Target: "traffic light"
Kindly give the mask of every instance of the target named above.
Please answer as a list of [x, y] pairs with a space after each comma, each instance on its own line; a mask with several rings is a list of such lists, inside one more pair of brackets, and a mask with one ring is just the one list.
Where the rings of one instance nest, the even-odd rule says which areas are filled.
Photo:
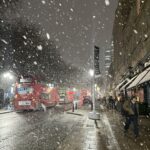
[[99, 55], [100, 51], [99, 53], [100, 50], [98, 46], [94, 46], [94, 65], [95, 75], [100, 75], [99, 61]]

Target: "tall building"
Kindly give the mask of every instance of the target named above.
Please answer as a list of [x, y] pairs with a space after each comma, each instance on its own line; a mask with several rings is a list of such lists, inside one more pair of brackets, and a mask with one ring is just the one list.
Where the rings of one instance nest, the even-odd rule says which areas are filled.
[[111, 48], [107, 49], [105, 51], [105, 74], [108, 75], [109, 75], [111, 65], [113, 58], [113, 49]]
[[143, 107], [144, 109], [140, 109], [140, 112], [148, 114], [150, 111], [150, 0], [119, 0], [117, 9], [115, 15], [115, 19], [113, 29], [114, 50], [113, 71], [113, 79], [115, 90], [123, 93], [127, 96], [131, 96], [135, 95], [140, 102], [140, 106], [144, 104], [141, 108]]
[[116, 84], [119, 82], [118, 79], [121, 79], [127, 72], [129, 68], [138, 66], [141, 62], [143, 63], [147, 61], [148, 57], [150, 54], [150, 0], [119, 0], [117, 10], [116, 8], [115, 19], [113, 29], [114, 52], [114, 59], [113, 63], [114, 67], [114, 79]]

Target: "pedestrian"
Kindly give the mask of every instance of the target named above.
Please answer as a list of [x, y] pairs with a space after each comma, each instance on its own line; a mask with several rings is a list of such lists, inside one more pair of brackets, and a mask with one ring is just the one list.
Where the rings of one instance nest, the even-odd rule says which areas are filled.
[[109, 109], [113, 109], [114, 107], [114, 100], [112, 96], [109, 96], [108, 100], [109, 102]]
[[115, 96], [114, 101], [114, 108], [117, 112], [118, 110], [117, 108], [118, 102], [117, 96]]
[[138, 113], [139, 115], [138, 111], [138, 107], [137, 100], [135, 96], [134, 96], [130, 98], [132, 99], [130, 100], [126, 100], [123, 105], [123, 108], [126, 113], [125, 114], [126, 122], [125, 120], [124, 133], [126, 134], [130, 126], [130, 124], [133, 124], [133, 130], [135, 137], [135, 138], [139, 136], [139, 132], [138, 117]]
[[116, 106], [118, 111], [120, 112], [122, 116], [124, 116], [124, 112], [123, 105], [125, 101], [125, 98], [123, 94], [121, 92], [118, 96], [118, 99], [117, 106]]
[[105, 95], [102, 99], [102, 103], [105, 107], [106, 105], [106, 99]]

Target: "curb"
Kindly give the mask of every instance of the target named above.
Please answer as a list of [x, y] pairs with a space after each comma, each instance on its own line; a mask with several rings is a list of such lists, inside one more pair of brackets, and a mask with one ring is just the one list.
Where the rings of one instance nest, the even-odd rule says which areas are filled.
[[15, 111], [3, 111], [5, 112], [0, 112], [0, 114], [2, 114], [11, 113]]
[[84, 116], [85, 115], [77, 113], [71, 112], [66, 112], [67, 114], [71, 114], [80, 116]]

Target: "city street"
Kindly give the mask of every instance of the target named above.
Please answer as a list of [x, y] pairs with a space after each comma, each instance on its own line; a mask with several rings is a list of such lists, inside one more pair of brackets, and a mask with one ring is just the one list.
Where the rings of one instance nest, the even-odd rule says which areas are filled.
[[[130, 133], [126, 138], [123, 134], [122, 127], [118, 113], [113, 110], [107, 112], [101, 105], [101, 117], [100, 121], [97, 121], [97, 126], [94, 121], [88, 119], [88, 112], [91, 110], [87, 107], [83, 107], [85, 108], [81, 110], [75, 110], [75, 112], [70, 111], [64, 112], [61, 107], [53, 108], [48, 109], [46, 112], [40, 111], [32, 112], [14, 113], [16, 112], [4, 114], [0, 114], [0, 150], [91, 150], [100, 150], [98, 149], [107, 150], [131, 150], [129, 149], [138, 150], [149, 150], [150, 146], [148, 142], [149, 137], [141, 137], [135, 141], [135, 140]], [[145, 136], [149, 135], [147, 132]]]
[[0, 0], [0, 150], [150, 150], [150, 0], [47, 0]]

